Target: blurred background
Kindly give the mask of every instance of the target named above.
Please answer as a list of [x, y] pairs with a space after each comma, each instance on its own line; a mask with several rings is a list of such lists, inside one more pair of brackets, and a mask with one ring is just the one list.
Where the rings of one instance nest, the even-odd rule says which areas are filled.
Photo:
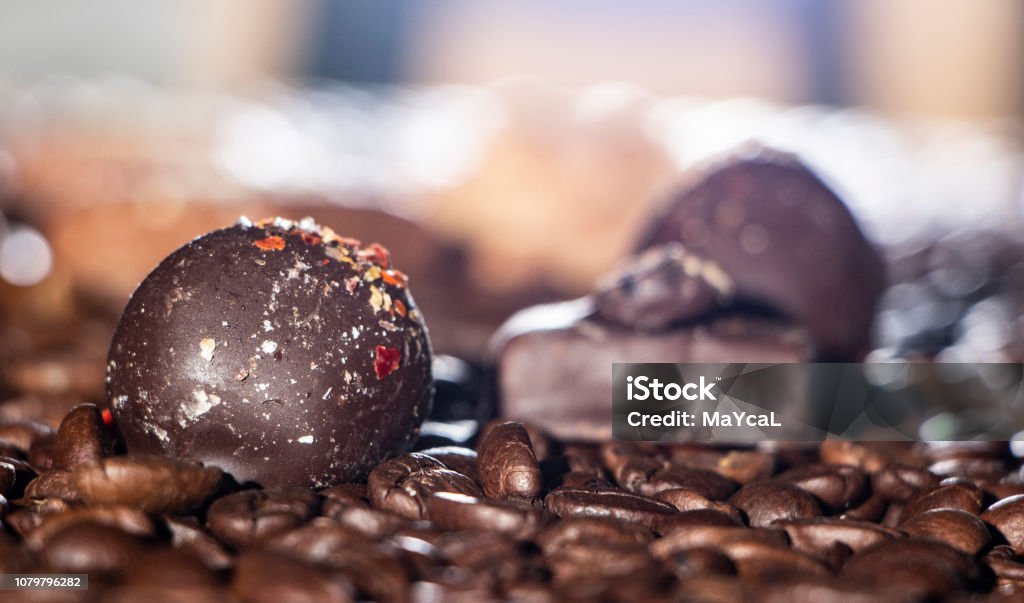
[[438, 350], [477, 361], [495, 327], [519, 307], [581, 294], [627, 253], [645, 220], [673, 189], [693, 180], [701, 161], [754, 141], [797, 152], [839, 191], [889, 260], [892, 283], [877, 324], [877, 355], [994, 360], [1024, 358], [1024, 259], [1021, 234], [1024, 193], [1024, 4], [1016, 0], [694, 0], [463, 2], [451, 0], [95, 0], [88, 3], [0, 0], [0, 207], [6, 217], [0, 241], [0, 357], [8, 389], [40, 396], [101, 397], [103, 363], [111, 329], [135, 285], [166, 254], [200, 233], [234, 222], [238, 216], [310, 215], [348, 236], [384, 242], [411, 279]]

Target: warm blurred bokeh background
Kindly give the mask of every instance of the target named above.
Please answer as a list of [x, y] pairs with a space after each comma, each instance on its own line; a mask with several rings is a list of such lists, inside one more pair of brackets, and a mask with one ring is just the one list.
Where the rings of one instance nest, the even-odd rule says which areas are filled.
[[162, 257], [192, 237], [245, 216], [313, 215], [345, 235], [385, 242], [412, 281], [439, 350], [477, 360], [496, 324], [525, 304], [579, 295], [626, 252], [652, 208], [702, 160], [753, 140], [798, 152], [842, 193], [871, 237], [886, 249], [893, 281], [878, 322], [877, 346], [881, 354], [919, 353], [947, 358], [1001, 359], [1022, 357], [1024, 281], [1021, 229], [1024, 206], [1024, 5], [1016, 0], [724, 0], [458, 2], [451, 0], [95, 0], [88, 3], [0, 0], [0, 202], [6, 219], [0, 250], [0, 351], [7, 381], [15, 391], [96, 398], [111, 327], [135, 285]]

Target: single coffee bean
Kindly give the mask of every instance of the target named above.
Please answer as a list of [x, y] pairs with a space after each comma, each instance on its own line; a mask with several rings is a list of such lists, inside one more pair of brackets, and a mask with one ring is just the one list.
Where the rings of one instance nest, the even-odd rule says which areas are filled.
[[449, 469], [462, 474], [479, 483], [480, 479], [478, 467], [478, 453], [472, 449], [458, 446], [442, 446], [419, 451], [419, 453], [428, 455], [438, 460]]
[[230, 567], [233, 561], [231, 556], [219, 542], [205, 531], [194, 517], [164, 517], [164, 523], [170, 533], [172, 546], [176, 549], [193, 556], [199, 560], [209, 569], [217, 571]]
[[776, 466], [775, 459], [770, 455], [755, 451], [730, 451], [718, 460], [713, 469], [721, 475], [738, 484], [743, 485], [770, 478], [775, 471]]
[[671, 505], [680, 511], [690, 511], [702, 509], [709, 509], [723, 513], [732, 517], [742, 525], [744, 521], [743, 515], [738, 509], [730, 504], [711, 500], [692, 490], [682, 489], [671, 489], [659, 492], [653, 498]]
[[842, 577], [869, 585], [890, 589], [895, 592], [914, 595], [917, 599], [928, 600], [939, 597], [954, 590], [976, 588], [984, 585], [985, 573], [976, 560], [941, 542], [911, 539], [890, 539], [858, 552], [845, 563], [840, 573]]
[[910, 498], [906, 503], [900, 516], [902, 523], [924, 512], [937, 509], [958, 509], [976, 515], [980, 512], [983, 496], [980, 490], [972, 483], [961, 480], [932, 487], [922, 490]]
[[845, 440], [825, 440], [819, 446], [819, 451], [821, 462], [827, 465], [846, 465], [853, 466], [870, 473], [882, 469], [886, 464], [886, 457], [878, 451], [870, 448], [865, 444], [861, 444]]
[[675, 552], [662, 560], [662, 566], [669, 571], [679, 580], [685, 580], [692, 577], [710, 574], [732, 575], [736, 573], [736, 567], [730, 558], [719, 550], [705, 547], [697, 547]]
[[[531, 443], [531, 447], [538, 461], [542, 461], [550, 456], [560, 453], [560, 448], [556, 442], [552, 440], [544, 429], [533, 423], [526, 421], [514, 421], [525, 428]], [[495, 428], [509, 422], [505, 419], [498, 418], [491, 421], [484, 425], [479, 434], [477, 442], [481, 442], [490, 435], [490, 433]], [[479, 443], [477, 447], [479, 453]]]
[[999, 459], [1008, 460], [1013, 458], [1008, 441], [986, 441], [974, 440], [972, 441], [946, 441], [924, 442], [917, 444], [918, 451], [932, 463], [952, 459]]
[[918, 514], [900, 525], [900, 529], [912, 536], [922, 538], [930, 538], [942, 541], [964, 554], [975, 555], [989, 544], [991, 537], [988, 528], [977, 516], [963, 511], [952, 509], [936, 509]]
[[571, 583], [581, 579], [592, 578], [621, 577], [642, 573], [648, 575], [656, 575], [660, 570], [644, 545], [640, 544], [620, 544], [588, 542], [576, 542], [564, 544], [547, 556], [546, 563], [552, 572], [555, 583]]
[[0, 420], [0, 443], [17, 449], [22, 457], [27, 454], [35, 440], [52, 435], [54, 431], [45, 424], [30, 420], [14, 421], [6, 421]]
[[795, 468], [778, 475], [776, 479], [791, 483], [812, 494], [822, 503], [827, 511], [834, 513], [845, 510], [863, 501], [868, 493], [868, 478], [862, 471], [854, 467], [845, 465], [808, 465]]
[[641, 494], [641, 488], [647, 485], [654, 475], [665, 467], [665, 461], [654, 457], [634, 457], [622, 464], [614, 475], [616, 482], [621, 488], [637, 494]]
[[755, 482], [744, 486], [731, 496], [728, 502], [745, 513], [751, 526], [756, 527], [768, 527], [776, 520], [813, 517], [822, 515], [821, 509], [814, 497], [806, 491], [790, 483], [770, 480], [770, 481]]
[[744, 523], [735, 515], [712, 509], [694, 509], [696, 510], [683, 511], [663, 521], [658, 528], [659, 532], [663, 534], [668, 534], [678, 530], [685, 530], [695, 526], [733, 526], [744, 527]]
[[906, 502], [915, 494], [921, 490], [935, 486], [940, 482], [939, 478], [925, 469], [903, 465], [895, 464], [881, 468], [873, 474], [871, 479], [873, 491], [888, 501]]
[[698, 575], [681, 581], [680, 586], [677, 591], [680, 596], [680, 600], [707, 603], [727, 603], [739, 601], [751, 601], [756, 599], [748, 587], [733, 576], [711, 575]]
[[347, 529], [363, 535], [369, 538], [378, 539], [390, 536], [411, 525], [410, 521], [405, 518], [394, 513], [377, 509], [352, 506], [334, 512], [328, 517]]
[[651, 531], [637, 524], [627, 523], [604, 517], [567, 517], [547, 527], [536, 537], [536, 541], [546, 554], [550, 554], [567, 543], [590, 542], [599, 542], [626, 545], [632, 544], [647, 545], [655, 538]]
[[453, 530], [487, 530], [510, 535], [518, 539], [530, 539], [542, 528], [543, 514], [525, 504], [476, 498], [457, 493], [438, 493], [427, 498], [427, 512], [430, 521], [444, 529]]
[[741, 578], [750, 582], [766, 582], [778, 580], [782, 576], [800, 576], [813, 575], [828, 576], [832, 573], [823, 562], [811, 555], [776, 544], [762, 541], [747, 540], [749, 541], [734, 541], [722, 543], [719, 548], [733, 561]]
[[840, 515], [840, 518], [849, 520], [858, 521], [877, 522], [885, 515], [887, 508], [887, 503], [882, 497], [877, 494], [872, 494], [867, 498], [861, 504], [848, 510]]
[[51, 454], [52, 466], [59, 469], [70, 470], [82, 464], [96, 462], [112, 453], [113, 444], [104, 427], [100, 410], [95, 404], [84, 404], [74, 408], [68, 413], [60, 424]]
[[173, 587], [181, 585], [214, 587], [220, 585], [220, 578], [199, 559], [182, 551], [168, 548], [143, 550], [138, 557], [132, 560], [131, 566], [125, 578], [127, 584], [160, 587]]
[[996, 502], [987, 509], [981, 516], [981, 520], [993, 528], [1008, 544], [1012, 546], [1018, 555], [1024, 554], [1024, 495], [1016, 495]]
[[37, 475], [34, 469], [26, 462], [22, 460], [10, 457], [0, 457], [0, 495], [12, 500], [22, 497], [27, 486]]
[[[651, 457], [655, 456], [647, 451], [641, 450], [639, 443], [618, 441], [613, 440], [601, 444], [599, 450], [602, 464], [611, 476], [618, 482], [621, 471], [626, 464], [638, 458]], [[665, 460], [659, 456], [655, 460], [660, 461]]]
[[478, 447], [480, 483], [486, 496], [493, 499], [514, 498], [533, 499], [540, 495], [543, 484], [540, 468], [530, 440], [530, 436], [523, 424], [516, 422], [507, 422], [495, 426], [482, 438]]
[[58, 470], [52, 470], [38, 476], [27, 485], [24, 495], [26, 498], [41, 501], [49, 499], [57, 499], [73, 503], [81, 502], [82, 498], [75, 483], [73, 475], [70, 471]]
[[1005, 580], [1024, 581], [1024, 564], [1018, 558], [1012, 546], [1008, 545], [997, 545], [985, 555], [984, 561], [989, 567], [998, 579]]
[[47, 540], [40, 552], [40, 556], [47, 570], [52, 572], [117, 574], [125, 569], [137, 559], [142, 550], [142, 542], [135, 536], [111, 526], [88, 522], [74, 523], [54, 534]]
[[319, 502], [314, 492], [301, 488], [284, 488], [267, 490], [245, 490], [219, 498], [209, 508], [207, 514], [207, 526], [216, 537], [230, 546], [240, 549], [255, 545], [273, 536], [293, 529], [303, 524], [316, 515]]
[[757, 590], [759, 603], [884, 603], [915, 603], [921, 600], [914, 593], [902, 593], [897, 590], [890, 590], [852, 580], [827, 576], [814, 575], [810, 576], [795, 576], [789, 575], [773, 583], [759, 584]]
[[204, 467], [200, 464], [156, 456], [135, 455], [105, 458], [94, 463], [78, 466], [73, 473], [73, 480], [83, 500], [90, 504], [106, 505], [117, 504], [132, 506], [149, 513], [178, 513], [197, 508], [219, 488], [223, 475], [220, 469], [213, 467]]
[[882, 527], [872, 523], [818, 517], [816, 518], [792, 519], [777, 521], [774, 525], [785, 530], [794, 548], [815, 555], [837, 541], [843, 543], [855, 552], [869, 547], [888, 539], [901, 536], [898, 531]]
[[785, 547], [789, 545], [788, 537], [785, 531], [777, 529], [739, 527], [735, 526], [692, 526], [688, 529], [674, 531], [656, 540], [649, 545], [650, 552], [658, 559], [663, 559], [676, 552], [697, 547], [707, 547], [721, 550], [726, 544], [740, 542], [758, 542], [765, 543], [778, 547]]
[[441, 492], [453, 492], [479, 497], [483, 495], [482, 491], [470, 478], [448, 469], [439, 461], [427, 455], [416, 453], [410, 453], [385, 461], [373, 469], [368, 477], [368, 495], [374, 507], [392, 512], [410, 519], [421, 519], [426, 517], [426, 499], [429, 495]]
[[[38, 474], [53, 469], [52, 453], [56, 442], [56, 435], [51, 435], [39, 438], [33, 441], [26, 458], [30, 465], [35, 469]], [[0, 455], [4, 454], [0, 451]]]
[[343, 576], [330, 570], [300, 561], [283, 554], [264, 551], [248, 551], [238, 557], [231, 588], [236, 595], [248, 603], [277, 603], [283, 601], [298, 603], [348, 603], [354, 600], [354, 589], [349, 581]]
[[550, 492], [544, 500], [547, 509], [561, 517], [609, 517], [640, 524], [650, 529], [656, 529], [660, 523], [677, 511], [670, 505], [622, 491], [608, 490], [586, 490], [578, 488], [560, 488]]
[[52, 536], [78, 524], [92, 524], [108, 526], [123, 532], [143, 538], [152, 537], [155, 532], [155, 525], [148, 515], [137, 509], [123, 506], [71, 508], [63, 512], [45, 516], [24, 536], [26, 545], [34, 550], [38, 550], [45, 546]]
[[660, 470], [652, 476], [650, 480], [640, 486], [640, 493], [648, 496], [652, 496], [663, 490], [674, 489], [687, 489], [692, 490], [711, 500], [717, 501], [724, 500], [736, 490], [735, 483], [713, 471], [679, 466], [671, 466]]

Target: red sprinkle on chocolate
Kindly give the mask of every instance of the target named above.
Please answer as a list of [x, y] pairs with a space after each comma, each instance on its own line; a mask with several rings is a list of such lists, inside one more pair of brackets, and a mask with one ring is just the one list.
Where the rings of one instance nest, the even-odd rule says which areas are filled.
[[329, 264], [329, 259], [327, 258], [323, 258], [325, 259], [321, 260], [321, 265], [323, 265], [325, 266]]
[[252, 244], [264, 251], [271, 250], [279, 251], [285, 249], [286, 245], [285, 239], [279, 236], [270, 236], [255, 242]]
[[112, 426], [114, 422], [111, 410], [109, 409], [103, 409], [101, 412], [101, 418], [104, 425], [108, 427]]
[[405, 305], [400, 299], [394, 299], [393, 306], [396, 312], [403, 317], [407, 317], [407, 310]]
[[400, 367], [401, 357], [401, 351], [395, 348], [388, 348], [384, 346], [378, 345], [375, 349], [374, 370], [379, 380], [382, 380]]
[[384, 247], [378, 243], [373, 243], [358, 252], [361, 259], [372, 262], [381, 268], [386, 269], [390, 268], [391, 262], [390, 252]]
[[397, 270], [389, 269], [382, 272], [382, 279], [385, 283], [401, 287], [405, 287], [407, 283], [407, 276], [403, 273]]
[[308, 245], [315, 245], [319, 244], [323, 240], [318, 236], [310, 233], [304, 232], [300, 232], [300, 236], [304, 243]]

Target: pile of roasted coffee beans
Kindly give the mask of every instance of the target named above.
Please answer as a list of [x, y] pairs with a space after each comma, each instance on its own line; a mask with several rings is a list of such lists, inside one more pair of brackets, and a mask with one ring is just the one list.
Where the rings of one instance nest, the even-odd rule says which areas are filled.
[[117, 601], [568, 601], [1012, 601], [1024, 596], [1024, 479], [1007, 443], [980, 442], [932, 444], [827, 442], [820, 445], [764, 445], [728, 448], [691, 444], [590, 443], [557, 441], [520, 422], [492, 422], [481, 431], [475, 450], [457, 446], [436, 447], [399, 456], [376, 465], [364, 483], [343, 484], [321, 490], [242, 487], [218, 469], [173, 459], [120, 454], [103, 411], [91, 404], [74, 407], [55, 432], [37, 422], [8, 420], [0, 424], [0, 573], [89, 573], [89, 591], [4, 591], [4, 600]]

